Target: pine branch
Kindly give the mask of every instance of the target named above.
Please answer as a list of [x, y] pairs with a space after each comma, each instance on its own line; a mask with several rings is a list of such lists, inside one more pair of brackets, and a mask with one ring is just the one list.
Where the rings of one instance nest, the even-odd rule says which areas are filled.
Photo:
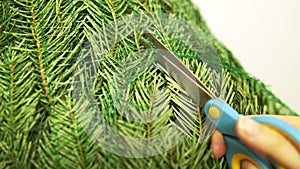
[[[124, 15], [148, 12], [167, 13], [187, 21], [205, 34], [205, 40], [202, 35], [187, 35], [175, 30], [185, 29], [177, 23], [173, 23], [172, 27], [163, 27], [159, 21], [153, 24], [162, 29], [161, 33], [156, 36], [183, 61], [196, 76], [212, 89], [222, 89], [222, 97], [239, 112], [246, 114], [296, 114], [269, 91], [266, 85], [246, 72], [228, 49], [213, 36], [197, 8], [188, 0], [102, 0], [71, 1], [51, 0], [47, 1], [29, 0], [0, 1], [0, 67], [0, 168], [226, 168], [225, 160], [212, 157], [208, 142], [200, 142], [200, 135], [205, 122], [203, 112], [197, 110], [191, 99], [170, 76], [158, 69], [150, 66], [152, 62], [141, 59], [146, 55], [150, 57], [153, 53], [144, 51], [148, 48], [142, 40], [151, 45], [150, 41], [137, 32], [132, 31], [132, 36], [117, 42], [107, 38], [111, 35], [117, 37], [128, 31], [117, 23]], [[101, 120], [105, 120], [114, 129], [132, 137], [145, 138], [149, 143], [173, 126], [189, 135], [170, 150], [152, 157], [133, 159], [117, 155], [98, 145], [98, 141], [112, 138], [103, 131], [106, 126], [99, 126]], [[223, 78], [215, 77], [219, 83], [211, 83], [209, 79], [211, 75], [201, 60], [197, 59], [200, 55], [209, 59], [205, 52], [194, 50], [198, 42], [204, 42], [214, 47], [223, 64]], [[121, 143], [133, 148], [140, 147], [127, 140], [121, 139], [112, 143]], [[188, 46], [173, 38], [179, 37], [196, 42]], [[166, 141], [172, 143], [177, 133], [167, 133]], [[106, 35], [98, 35], [105, 38], [101, 41], [92, 37], [105, 30]], [[85, 65], [81, 63], [91, 56], [95, 61]], [[118, 104], [115, 96], [126, 101], [127, 105]], [[84, 89], [79, 92], [73, 92], [79, 85]], [[82, 122], [93, 130], [87, 132]], [[121, 95], [113, 90], [122, 87]], [[95, 42], [101, 44], [89, 46], [87, 42]], [[93, 49], [94, 51], [85, 53], [85, 49]], [[130, 120], [139, 120], [146, 123], [134, 122]], [[127, 20], [120, 22], [126, 25]], [[173, 32], [167, 35], [162, 32]], [[100, 110], [97, 114], [95, 107]], [[87, 113], [94, 113], [92, 117]], [[140, 25], [148, 25], [141, 22]]]

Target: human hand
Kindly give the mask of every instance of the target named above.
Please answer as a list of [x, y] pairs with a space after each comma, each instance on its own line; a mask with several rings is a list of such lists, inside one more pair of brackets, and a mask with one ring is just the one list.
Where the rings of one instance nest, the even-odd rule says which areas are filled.
[[[260, 124], [249, 117], [243, 116], [237, 122], [235, 127], [237, 135], [244, 143], [254, 150], [271, 157], [279, 163], [287, 168], [294, 169], [300, 168], [300, 146], [294, 146], [293, 144], [277, 131], [275, 130]], [[216, 130], [212, 136], [211, 143], [211, 147], [213, 150], [213, 155], [219, 158], [225, 154], [226, 150], [226, 145], [223, 137], [221, 133]], [[300, 117], [296, 116], [271, 116], [274, 117], [279, 118], [287, 122], [295, 127], [300, 130]], [[244, 169], [256, 168], [254, 164], [249, 161], [242, 161], [241, 167]]]

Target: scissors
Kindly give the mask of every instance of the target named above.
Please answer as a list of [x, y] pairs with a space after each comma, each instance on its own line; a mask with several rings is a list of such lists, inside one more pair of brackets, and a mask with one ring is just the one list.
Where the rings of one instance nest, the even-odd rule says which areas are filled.
[[[154, 61], [175, 80], [187, 93], [191, 98], [199, 107], [204, 108], [204, 111], [207, 117], [223, 135], [226, 143], [226, 150], [225, 157], [230, 168], [237, 169], [241, 169], [241, 160], [249, 160], [258, 168], [266, 169], [273, 168], [280, 169], [285, 168], [274, 160], [251, 149], [239, 139], [235, 131], [235, 125], [238, 119], [242, 116], [223, 100], [215, 96], [179, 59], [162, 43], [151, 33], [147, 32], [146, 34], [152, 41], [157, 48], [161, 50], [162, 56], [158, 58]], [[289, 124], [277, 118], [266, 116], [251, 117], [256, 121], [262, 124], [278, 130], [300, 150], [300, 131]]]

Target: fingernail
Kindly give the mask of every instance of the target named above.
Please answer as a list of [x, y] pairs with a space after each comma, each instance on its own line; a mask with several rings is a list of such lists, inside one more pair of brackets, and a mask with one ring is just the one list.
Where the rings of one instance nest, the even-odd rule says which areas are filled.
[[242, 160], [241, 163], [241, 168], [244, 169], [257, 169], [257, 166], [255, 165], [251, 162], [247, 160]]
[[239, 128], [244, 131], [247, 135], [252, 136], [257, 135], [259, 132], [259, 124], [252, 119], [248, 117], [241, 117], [239, 124]]

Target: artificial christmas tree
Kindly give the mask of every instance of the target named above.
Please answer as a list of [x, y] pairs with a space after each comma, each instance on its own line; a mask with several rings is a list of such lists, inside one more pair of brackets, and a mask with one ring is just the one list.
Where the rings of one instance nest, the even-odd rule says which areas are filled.
[[[120, 0], [81, 0], [65, 1], [57, 0], [43, 1], [39, 0], [25, 1], [6, 0], [0, 2], [1, 6], [0, 37], [0, 160], [0, 168], [225, 168], [226, 162], [222, 159], [217, 159], [212, 156], [209, 147], [209, 142], [199, 142], [199, 137], [197, 133], [185, 138], [169, 150], [156, 155], [136, 158], [125, 157], [114, 153], [98, 145], [89, 133], [83, 127], [79, 117], [91, 109], [86, 107], [78, 95], [74, 100], [74, 88], [78, 89], [77, 79], [78, 67], [81, 63], [77, 61], [87, 48], [86, 43], [91, 41], [91, 35], [109, 24], [112, 28], [118, 19], [129, 14], [154, 13], [165, 13], [187, 21], [204, 33], [206, 38], [215, 50], [222, 63], [225, 81], [226, 101], [239, 112], [245, 114], [296, 114], [270, 92], [264, 84], [244, 71], [242, 67], [229, 50], [218, 41], [211, 33], [196, 7], [188, 0], [130, 0], [126, 1]], [[157, 119], [144, 124], [132, 122], [123, 116], [116, 106], [112, 96], [113, 81], [121, 82], [121, 78], [114, 73], [119, 71], [118, 67], [122, 66], [127, 70], [123, 63], [133, 51], [138, 52], [143, 49], [144, 42], [150, 39], [141, 39], [140, 34], [133, 34], [129, 39], [110, 47], [103, 60], [100, 61], [96, 71], [98, 76], [92, 80], [94, 83], [91, 90], [93, 100], [104, 117], [113, 128], [133, 137], [149, 139], [159, 133], [178, 115], [177, 111], [182, 98], [176, 83], [166, 75], [157, 69], [141, 70], [141, 74], [130, 88], [128, 99], [138, 105], [145, 105], [140, 107], [143, 111], [152, 110], [150, 95], [158, 88], [160, 92], [158, 97], [153, 97], [161, 101], [154, 107], [166, 113]], [[205, 79], [206, 75], [202, 62], [194, 58], [186, 47], [172, 41], [172, 39], [163, 42], [168, 42], [170, 49], [188, 65], [200, 79]], [[142, 61], [137, 58], [130, 61], [129, 68], [134, 69], [133, 65], [139, 65], [135, 60]], [[90, 127], [97, 123], [97, 116], [90, 123]], [[92, 79], [83, 79], [81, 82]], [[106, 138], [105, 134], [100, 138]]]

